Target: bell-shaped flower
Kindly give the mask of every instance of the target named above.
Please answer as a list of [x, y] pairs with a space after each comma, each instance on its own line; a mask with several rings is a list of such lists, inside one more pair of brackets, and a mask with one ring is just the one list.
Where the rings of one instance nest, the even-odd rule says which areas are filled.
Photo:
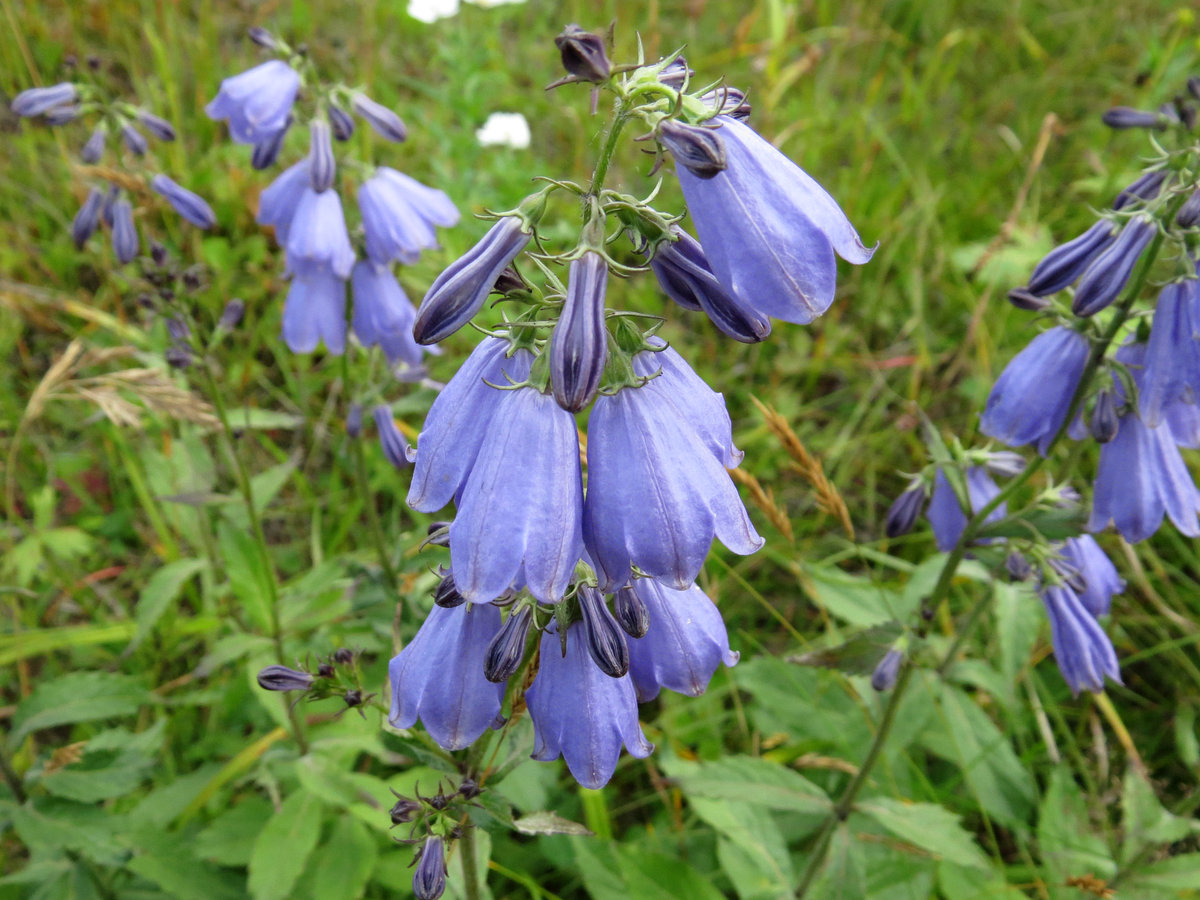
[[549, 761], [563, 756], [573, 777], [584, 787], [597, 790], [607, 783], [615, 770], [623, 742], [633, 757], [645, 758], [655, 749], [646, 739], [639, 725], [637, 701], [630, 675], [614, 678], [603, 673], [594, 663], [585, 646], [582, 623], [575, 623], [568, 629], [565, 656], [558, 634], [547, 629], [540, 642], [540, 666], [535, 681], [526, 693], [527, 707], [534, 726], [534, 760]]
[[866, 263], [872, 255], [834, 199], [814, 180], [747, 125], [726, 115], [712, 120], [721, 124], [717, 133], [725, 147], [726, 169], [710, 178], [699, 178], [682, 167], [676, 172], [710, 267], [722, 284], [759, 313], [791, 322], [806, 324], [825, 312], [833, 300], [836, 280], [835, 253], [851, 263]]
[[1095, 617], [1109, 614], [1112, 596], [1124, 591], [1126, 584], [1109, 558], [1089, 534], [1066, 540], [1059, 551], [1064, 560], [1078, 573], [1083, 583], [1083, 590], [1076, 593], [1085, 609]]
[[413, 897], [417, 900], [437, 900], [444, 895], [447, 875], [446, 854], [444, 846], [444, 838], [438, 835], [430, 835], [422, 846], [415, 867], [412, 882]]
[[274, 180], [260, 195], [259, 206], [256, 222], [262, 225], [274, 226], [277, 243], [282, 247], [287, 247], [288, 231], [301, 200], [309, 186], [308, 162], [306, 158], [293, 165], [278, 176]]
[[1152, 170], [1144, 173], [1117, 195], [1112, 206], [1113, 210], [1120, 210], [1138, 201], [1147, 201], [1156, 198], [1167, 178], [1168, 172], [1164, 170]]
[[359, 260], [352, 269], [352, 290], [353, 302], [352, 327], [360, 342], [367, 347], [379, 345], [391, 363], [402, 361], [410, 366], [419, 366], [425, 350], [414, 341], [412, 327], [416, 312], [388, 265], [379, 265], [370, 260]]
[[182, 187], [164, 174], [155, 174], [150, 183], [151, 189], [165, 198], [170, 204], [185, 220], [199, 228], [204, 229], [212, 228], [216, 223], [216, 217], [208, 203], [192, 191]]
[[1144, 359], [1145, 370], [1141, 375], [1138, 397], [1140, 415], [1146, 425], [1153, 427], [1163, 422], [1168, 407], [1177, 403], [1195, 403], [1200, 396], [1200, 341], [1197, 337], [1200, 324], [1194, 317], [1200, 309], [1200, 281], [1190, 280], [1168, 284], [1160, 293], [1155, 310], [1151, 332]]
[[[939, 468], [936, 475], [934, 489], [926, 512], [926, 516], [934, 533], [937, 548], [942, 552], [948, 552], [953, 549], [965, 529], [968, 520], [950, 483]], [[969, 502], [973, 514], [979, 511], [999, 494], [999, 489], [985, 467], [978, 466], [967, 469], [965, 476]], [[1006, 513], [1006, 504], [1001, 504], [987, 516], [985, 522], [992, 522], [1003, 518]]]
[[415, 264], [422, 250], [438, 248], [435, 226], [450, 227], [459, 221], [459, 213], [445, 192], [425, 186], [409, 176], [388, 167], [380, 167], [359, 187], [358, 198], [364, 229], [367, 254], [377, 263], [384, 264], [395, 260], [405, 264]]
[[584, 643], [595, 664], [608, 676], [618, 678], [628, 673], [630, 665], [628, 643], [615, 618], [609, 610], [601, 591], [587, 585], [579, 585], [577, 596], [583, 627]]
[[373, 411], [373, 416], [377, 429], [380, 442], [385, 458], [396, 468], [401, 470], [407, 469], [410, 463], [407, 451], [407, 445], [403, 435], [397, 427], [390, 407], [385, 404], [379, 404]]
[[1013, 358], [997, 380], [987, 400], [980, 424], [983, 433], [1013, 447], [1036, 443], [1038, 451], [1044, 455], [1064, 422], [1089, 356], [1089, 344], [1086, 337], [1073, 329], [1059, 326], [1041, 333]]
[[257, 145], [267, 141], [284, 128], [301, 83], [300, 75], [285, 62], [278, 60], [271, 60], [238, 75], [223, 80], [218, 94], [205, 108], [206, 115], [215, 120], [227, 119], [232, 137], [238, 143]]
[[718, 329], [733, 339], [748, 343], [763, 341], [771, 332], [770, 318], [743, 301], [724, 286], [713, 273], [699, 243], [683, 230], [674, 227], [673, 232], [677, 237], [676, 241], [662, 243], [651, 261], [651, 266], [663, 290], [671, 299], [684, 308], [703, 311]]
[[728, 418], [716, 416], [710, 397], [689, 395], [679, 380], [673, 384], [665, 370], [663, 375], [638, 388], [629, 388], [597, 399], [590, 415], [588, 454], [589, 484], [584, 510], [584, 538], [604, 588], [615, 591], [629, 582], [632, 566], [681, 590], [697, 577], [714, 537], [735, 553], [748, 555], [763, 545], [725, 468], [733, 449], [722, 433]]
[[550, 340], [550, 381], [555, 399], [562, 408], [570, 412], [578, 412], [590, 403], [599, 388], [608, 356], [608, 336], [605, 320], [605, 296], [608, 273], [607, 261], [599, 254], [589, 251], [571, 262], [565, 301]]
[[1102, 219], [1074, 239], [1056, 247], [1039, 262], [1032, 273], [1026, 291], [1035, 297], [1043, 297], [1061, 290], [1073, 283], [1104, 250], [1111, 246], [1115, 238], [1112, 223]]
[[434, 281], [421, 303], [413, 330], [418, 343], [431, 344], [442, 340], [459, 329], [479, 312], [500, 275], [530, 241], [531, 234], [523, 230], [522, 220], [514, 216], [507, 216], [497, 221], [474, 247], [444, 270]]
[[352, 107], [355, 113], [364, 119], [377, 134], [391, 142], [398, 143], [405, 141], [407, 134], [406, 128], [403, 122], [395, 112], [360, 92], [354, 94], [351, 99]]
[[282, 338], [293, 353], [311, 353], [323, 341], [330, 354], [337, 355], [344, 353], [346, 328], [345, 313], [346, 283], [333, 272], [326, 270], [293, 277], [285, 303], [282, 319]]
[[72, 236], [75, 246], [80, 250], [99, 225], [101, 214], [105, 204], [105, 193], [94, 187], [89, 190], [89, 194], [72, 222]]
[[336, 174], [336, 162], [333, 151], [331, 129], [328, 122], [315, 118], [310, 124], [309, 178], [311, 187], [317, 194], [332, 188]]
[[1128, 221], [1113, 243], [1093, 261], [1084, 273], [1077, 287], [1072, 303], [1072, 310], [1077, 316], [1089, 317], [1109, 306], [1123, 290], [1143, 252], [1157, 232], [1154, 221], [1146, 216], [1139, 216]]
[[139, 237], [134, 224], [132, 207], [129, 201], [123, 197], [114, 202], [111, 207], [112, 224], [111, 239], [113, 250], [119, 262], [124, 264], [129, 262], [136, 257], [139, 249]]
[[491, 604], [464, 605], [451, 608], [434, 606], [416, 635], [390, 663], [389, 672], [392, 700], [389, 722], [398, 729], [410, 729], [419, 719], [433, 739], [446, 750], [457, 750], [470, 745], [500, 717], [504, 685], [490, 682], [484, 677], [484, 658], [489, 643], [501, 627], [500, 611]]
[[55, 108], [73, 103], [78, 98], [78, 89], [74, 83], [64, 82], [52, 86], [29, 88], [19, 93], [11, 102], [10, 109], [16, 115], [22, 117], [31, 117], [43, 114]]
[[1165, 414], [1166, 426], [1170, 429], [1174, 442], [1180, 447], [1188, 449], [1200, 449], [1200, 407], [1193, 403], [1175, 403], [1168, 407]]
[[1112, 643], [1095, 618], [1085, 607], [1078, 596], [1067, 586], [1060, 584], [1044, 587], [1039, 593], [1050, 621], [1055, 659], [1064, 678], [1074, 695], [1083, 690], [1103, 692], [1105, 677], [1121, 684], [1119, 666]]
[[286, 258], [289, 271], [299, 278], [331, 273], [343, 281], [349, 278], [356, 257], [348, 233], [340, 199], [336, 191], [329, 190], [318, 193], [307, 187], [302, 193], [287, 231]]
[[649, 628], [643, 637], [629, 641], [630, 671], [639, 703], [651, 700], [664, 688], [691, 696], [702, 695], [718, 665], [734, 666], [740, 655], [730, 650], [728, 635], [720, 613], [710, 598], [695, 584], [681, 591], [662, 585], [650, 578], [636, 578], [631, 588], [645, 605], [649, 619]]

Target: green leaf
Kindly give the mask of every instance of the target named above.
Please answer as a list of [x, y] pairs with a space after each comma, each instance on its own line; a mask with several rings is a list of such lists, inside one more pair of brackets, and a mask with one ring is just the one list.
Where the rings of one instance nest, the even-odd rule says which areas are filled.
[[312, 858], [309, 868], [311, 875], [308, 885], [313, 900], [354, 900], [362, 895], [376, 863], [378, 848], [375, 840], [366, 826], [355, 819], [343, 817], [336, 820], [328, 837]]
[[218, 528], [218, 547], [228, 575], [234, 596], [246, 611], [252, 623], [262, 632], [269, 633], [272, 629], [272, 617], [268, 606], [271, 593], [270, 580], [274, 575], [263, 570], [263, 563], [254, 540], [248, 532], [235, 527], [227, 521], [222, 521]]
[[184, 584], [193, 576], [206, 568], [208, 564], [205, 560], [191, 559], [170, 562], [156, 570], [147, 581], [139, 596], [136, 613], [137, 632], [126, 651], [126, 655], [137, 647], [151, 632], [170, 604], [176, 600]]
[[786, 844], [777, 824], [768, 811], [760, 806], [726, 800], [720, 801], [693, 797], [688, 800], [690, 808], [723, 838], [718, 844], [718, 855], [723, 867], [741, 898], [778, 897], [789, 893], [793, 882], [793, 870]]
[[1115, 874], [1117, 867], [1104, 840], [1097, 832], [1097, 824], [1088, 813], [1086, 799], [1076, 784], [1069, 768], [1061, 765], [1053, 770], [1040, 807], [1037, 829], [1038, 843], [1042, 859], [1054, 882], [1063, 883], [1070, 877], [1090, 874], [1109, 880]]
[[304, 417], [296, 414], [251, 407], [243, 407], [229, 410], [229, 421], [234, 428], [250, 430], [281, 430], [302, 428], [304, 424]]
[[1039, 536], [1046, 540], [1063, 540], [1079, 535], [1084, 529], [1084, 507], [1079, 506], [1034, 509], [1019, 516], [1008, 517], [983, 525], [977, 533], [979, 538], [1035, 538]]
[[905, 608], [896, 592], [873, 583], [869, 579], [845, 572], [835, 567], [806, 564], [802, 569], [802, 584], [812, 595], [814, 600], [831, 614], [853, 626], [867, 627], [905, 619], [913, 611]]
[[1137, 870], [1122, 885], [1121, 895], [1132, 897], [1144, 896], [1139, 891], [1160, 890], [1187, 892], [1177, 895], [1193, 897], [1200, 882], [1200, 853], [1190, 853], [1168, 858]]
[[[487, 876], [491, 854], [491, 838], [488, 832], [477, 828], [475, 835], [475, 868], [477, 877], [475, 897], [479, 900], [492, 900], [493, 894], [487, 886]], [[446, 900], [468, 900], [465, 888], [466, 881], [462, 853], [464, 846], [460, 843], [453, 850], [448, 861], [447, 872]]]
[[125, 818], [93, 805], [76, 803], [49, 797], [41, 797], [11, 810], [13, 827], [19, 839], [37, 855], [58, 855], [63, 850], [77, 851], [92, 861], [104, 866], [120, 866], [128, 856], [128, 851], [119, 838], [126, 825]]
[[239, 879], [232, 873], [222, 871], [199, 860], [194, 856], [190, 840], [181, 835], [156, 830], [140, 832], [132, 837], [132, 843], [141, 851], [126, 864], [129, 870], [155, 884], [174, 900], [235, 900], [243, 895], [239, 888]]
[[871, 818], [899, 839], [929, 852], [934, 858], [978, 869], [990, 869], [990, 863], [972, 837], [962, 827], [958, 816], [938, 805], [927, 803], [907, 803], [901, 800], [884, 797], [874, 797], [857, 805], [857, 810]]
[[627, 897], [642, 900], [722, 900], [723, 895], [714, 887], [709, 879], [698, 873], [692, 864], [665, 854], [647, 851], [631, 846], [623, 846], [618, 849], [618, 863], [627, 888]]
[[854, 838], [845, 822], [838, 824], [831, 836], [826, 858], [820, 872], [807, 895], [824, 900], [857, 900], [868, 896], [864, 846]]
[[255, 842], [249, 866], [248, 888], [255, 900], [283, 900], [290, 897], [294, 887], [318, 841], [324, 809], [322, 803], [307, 791], [298, 791], [290, 796], [266, 824]]
[[732, 756], [710, 762], [692, 763], [673, 756], [664, 756], [661, 763], [665, 772], [679, 785], [689, 799], [729, 800], [781, 810], [810, 813], [822, 816], [831, 809], [831, 801], [822, 789], [798, 773], [781, 765], [762, 758], [746, 756]]
[[[1016, 887], [1007, 884], [1000, 874], [982, 875], [977, 868], [958, 865], [944, 860], [938, 867], [938, 883], [942, 896], [956, 900], [1023, 900], [1027, 895]], [[1077, 900], [1085, 900], [1085, 896], [1080, 896]]]
[[219, 816], [194, 838], [194, 852], [198, 858], [209, 860], [224, 866], [247, 866], [252, 858], [255, 841], [272, 815], [274, 809], [269, 802], [256, 796], [250, 796]]
[[593, 836], [592, 832], [583, 825], [564, 818], [552, 811], [538, 811], [521, 817], [513, 822], [513, 828], [522, 834], [535, 835], [562, 835]]
[[814, 650], [806, 653], [788, 657], [787, 661], [799, 664], [834, 669], [850, 675], [871, 674], [903, 631], [903, 627], [897, 622], [890, 622], [860, 631], [844, 642], [835, 646]]
[[1169, 844], [1182, 840], [1200, 828], [1200, 823], [1173, 815], [1162, 806], [1145, 776], [1139, 773], [1131, 766], [1127, 771], [1123, 782], [1122, 801], [1124, 837], [1120, 855], [1123, 864], [1127, 864], [1142, 851], [1147, 844]]
[[16, 747], [27, 735], [42, 729], [68, 724], [127, 716], [136, 713], [141, 705], [154, 702], [155, 698], [137, 680], [123, 674], [90, 671], [71, 673], [40, 684], [28, 698], [19, 704], [12, 720], [11, 744]]

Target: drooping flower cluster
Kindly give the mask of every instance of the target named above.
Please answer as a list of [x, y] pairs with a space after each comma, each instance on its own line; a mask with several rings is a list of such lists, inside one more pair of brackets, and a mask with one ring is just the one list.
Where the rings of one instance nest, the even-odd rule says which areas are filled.
[[233, 141], [253, 146], [252, 165], [262, 170], [277, 161], [291, 127], [306, 118], [309, 139], [307, 156], [281, 173], [261, 194], [257, 222], [272, 226], [284, 253], [291, 282], [283, 314], [282, 336], [292, 352], [309, 353], [322, 344], [332, 354], [343, 354], [347, 337], [346, 288], [349, 281], [353, 297], [352, 329], [363, 347], [379, 346], [391, 364], [419, 367], [424, 352], [412, 339], [411, 328], [415, 310], [392, 271], [392, 262], [414, 264], [422, 250], [438, 247], [435, 228], [455, 225], [460, 215], [446, 194], [391, 168], [372, 166], [356, 192], [364, 235], [362, 258], [351, 240], [340, 193], [334, 142], [347, 142], [354, 132], [356, 114], [386, 141], [403, 142], [408, 131], [396, 113], [357, 90], [314, 83], [311, 63], [275, 36], [255, 28], [254, 42], [285, 57], [268, 61], [222, 82], [219, 92], [205, 109], [212, 119], [227, 120]]

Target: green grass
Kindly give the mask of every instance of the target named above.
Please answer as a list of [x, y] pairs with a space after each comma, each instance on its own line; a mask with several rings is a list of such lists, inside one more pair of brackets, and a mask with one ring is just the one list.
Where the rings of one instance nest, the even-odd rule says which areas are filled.
[[[259, 59], [243, 30], [258, 23], [308, 45], [322, 69], [397, 107], [411, 130], [402, 147], [356, 137], [379, 160], [449, 192], [465, 218], [400, 278], [414, 298], [487, 227], [470, 213], [515, 206], [536, 174], [585, 179], [603, 119], [589, 117], [585, 90], [542, 91], [559, 73], [552, 38], [566, 23], [617, 24], [618, 57], [631, 58], [639, 32], [650, 56], [682, 46], [697, 72], [750, 89], [755, 125], [832, 192], [877, 254], [866, 267], [842, 266], [836, 305], [811, 327], [778, 325], [767, 343], [749, 347], [723, 339], [704, 321], [673, 308], [663, 334], [727, 398], [745, 463], [791, 520], [791, 542], [752, 508], [768, 548], [747, 559], [716, 551], [703, 577], [743, 658], [697, 700], [666, 694], [641, 712], [656, 753], [646, 762], [625, 758], [605, 791], [584, 796], [558, 764], [524, 764], [496, 790], [522, 814], [550, 808], [614, 839], [519, 835], [484, 815], [493, 896], [779, 897], [800, 880], [820, 818], [806, 784], [836, 797], [865, 754], [883, 706], [862, 677], [796, 666], [786, 657], [843, 641], [878, 608], [912, 615], [930, 582], [928, 531], [889, 544], [881, 533], [888, 504], [925, 460], [917, 412], [968, 442], [993, 379], [1037, 328], [1003, 299], [1054, 243], [1076, 235], [1137, 171], [1143, 136], [1106, 130], [1098, 117], [1109, 105], [1156, 106], [1200, 70], [1196, 20], [1183, 3], [873, 2], [539, 3], [479, 9], [425, 27], [395, 2], [303, 2], [205, 7], [134, 0], [33, 5], [0, 0], [0, 93], [61, 80], [65, 55], [101, 54], [111, 83], [176, 122], [180, 141], [155, 147], [153, 164], [210, 199], [221, 225], [202, 237], [153, 204], [138, 225], [210, 271], [191, 302], [198, 321], [211, 323], [232, 295], [248, 301], [247, 322], [215, 351], [221, 394], [242, 434], [232, 445], [251, 473], [280, 590], [278, 636], [288, 663], [359, 648], [365, 686], [381, 692], [393, 648], [416, 632], [435, 580], [420, 544], [428, 519], [404, 507], [407, 483], [366, 440], [366, 492], [343, 423], [348, 403], [380, 387], [406, 427], [418, 429], [432, 391], [383, 381], [378, 361], [291, 356], [279, 341], [282, 256], [254, 221], [253, 199], [269, 180], [201, 109], [222, 79]], [[302, 705], [310, 752], [288, 737], [287, 708], [253, 684], [254, 671], [275, 660], [273, 620], [230, 455], [218, 432], [151, 411], [138, 428], [113, 425], [87, 400], [55, 395], [29, 415], [38, 385], [75, 338], [91, 348], [134, 347], [136, 364], [161, 365], [166, 328], [137, 309], [130, 273], [114, 269], [102, 236], [76, 253], [67, 230], [85, 190], [71, 157], [87, 132], [20, 123], [0, 112], [0, 378], [0, 450], [18, 507], [5, 522], [0, 677], [5, 752], [31, 799], [0, 793], [0, 897], [405, 897], [412, 852], [388, 837], [388, 790], [430, 792], [439, 774], [421, 742], [382, 732], [378, 714], [336, 716], [338, 700]], [[1102, 702], [1071, 697], [1049, 655], [1049, 634], [1038, 601], [969, 569], [933, 622], [923, 664], [945, 651], [971, 602], [996, 592], [948, 680], [920, 671], [858, 810], [836, 830], [816, 897], [1085, 897], [1066, 880], [1093, 874], [1137, 898], [1196, 896], [1195, 831], [1161, 809], [1189, 817], [1197, 799], [1200, 567], [1196, 544], [1168, 528], [1133, 549], [1103, 538], [1129, 583], [1110, 620], [1125, 682]], [[860, 543], [850, 544], [754, 409], [753, 396], [781, 412], [844, 498]], [[478, 147], [473, 132], [495, 110], [524, 112], [535, 136], [528, 151]], [[650, 161], [629, 147], [618, 156], [612, 183], [644, 195]], [[662, 312], [649, 278], [617, 283], [612, 303]], [[1083, 489], [1096, 469], [1090, 448], [1050, 468]], [[449, 341], [433, 375], [446, 381], [476, 339], [464, 331]], [[377, 515], [402, 587], [393, 597], [370, 536]], [[154, 595], [154, 572], [195, 560], [176, 590]], [[524, 719], [499, 752], [526, 756], [532, 739]], [[668, 176], [662, 194], [677, 209], [682, 198]]]

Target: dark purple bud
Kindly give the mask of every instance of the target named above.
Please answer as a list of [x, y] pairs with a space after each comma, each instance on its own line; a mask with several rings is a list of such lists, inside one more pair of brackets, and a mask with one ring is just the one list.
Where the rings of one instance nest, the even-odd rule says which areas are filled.
[[466, 777], [462, 781], [457, 791], [458, 795], [467, 800], [473, 799], [481, 794], [482, 790], [477, 782], [470, 777]]
[[1025, 288], [1017, 288], [1008, 292], [1007, 299], [1016, 308], [1027, 311], [1041, 311], [1051, 306], [1051, 301], [1042, 297], [1035, 296]]
[[532, 236], [523, 230], [521, 220], [515, 216], [499, 219], [473, 248], [453, 263], [436, 278], [420, 305], [413, 328], [414, 337], [420, 345], [437, 343], [452, 334], [465, 324], [479, 311], [500, 274], [527, 245]]
[[437, 794], [425, 799], [431, 808], [438, 811], [444, 810], [448, 804], [449, 800], [444, 793], [442, 786], [439, 784], [438, 790]]
[[240, 324], [244, 317], [245, 311], [245, 302], [239, 298], [233, 298], [226, 304], [218, 322], [218, 328], [225, 331], [230, 331], [236, 328]]
[[569, 412], [578, 412], [589, 404], [598, 390], [608, 356], [607, 329], [605, 323], [605, 295], [608, 273], [607, 261], [597, 253], [589, 251], [571, 262], [565, 303], [551, 337], [550, 354], [550, 383], [558, 405]]
[[139, 121], [142, 125], [153, 137], [165, 142], [170, 142], [176, 140], [176, 132], [172, 124], [163, 118], [146, 111], [139, 111], [138, 115]]
[[414, 820], [417, 815], [421, 810], [421, 806], [417, 801], [397, 795], [398, 797], [397, 801], [389, 811], [389, 815], [393, 826], [408, 823]]
[[448, 547], [449, 543], [449, 537], [448, 530], [451, 523], [443, 521], [431, 522], [427, 530], [427, 538], [426, 543], [436, 546]]
[[105, 193], [96, 188], [91, 188], [87, 197], [74, 219], [72, 225], [72, 237], [76, 247], [81, 249], [91, 235], [97, 228], [105, 200]]
[[1157, 197], [1166, 178], [1166, 172], [1161, 170], [1146, 172], [1118, 194], [1113, 203], [1113, 210], [1120, 210], [1137, 200], [1149, 201]]
[[139, 238], [134, 224], [131, 204], [127, 199], [121, 198], [112, 204], [112, 247], [119, 262], [123, 264], [128, 263], [136, 257], [139, 249]]
[[189, 368], [193, 361], [193, 355], [191, 350], [188, 346], [176, 344], [168, 348], [164, 353], [164, 359], [171, 368], [181, 370]]
[[422, 847], [413, 878], [413, 893], [416, 900], [436, 900], [444, 894], [446, 883], [446, 863], [442, 836], [430, 836]]
[[322, 193], [332, 186], [336, 172], [336, 166], [333, 152], [330, 125], [322, 120], [313, 120], [310, 125], [309, 179], [312, 190], [317, 193]]
[[626, 674], [629, 668], [629, 653], [625, 638], [604, 601], [604, 596], [598, 589], [580, 585], [577, 595], [582, 616], [585, 641], [589, 654], [601, 671], [613, 678], [618, 678]]
[[926, 493], [923, 486], [918, 485], [908, 489], [900, 495], [893, 503], [888, 512], [885, 525], [885, 533], [890, 538], [895, 538], [908, 533], [912, 529], [924, 506], [926, 499]]
[[[154, 264], [160, 267], [166, 263], [167, 259], [167, 251], [165, 246], [155, 239], [150, 242], [150, 250], [151, 258]], [[161, 293], [165, 295], [170, 292], [164, 289]]]
[[599, 35], [585, 31], [576, 24], [569, 24], [555, 39], [555, 45], [559, 49], [563, 67], [569, 74], [582, 81], [598, 83], [606, 81], [611, 75], [611, 63], [607, 56], [604, 38]]
[[272, 665], [266, 667], [258, 672], [257, 677], [258, 684], [265, 690], [276, 691], [309, 690], [314, 682], [313, 676], [309, 673], [297, 670], [281, 665]]
[[1184, 203], [1177, 214], [1176, 223], [1182, 228], [1191, 228], [1200, 223], [1200, 190], [1196, 190]]
[[95, 164], [100, 160], [104, 152], [107, 134], [107, 129], [102, 123], [94, 129], [81, 151], [80, 157], [82, 161], [88, 164]]
[[190, 328], [185, 320], [178, 316], [171, 316], [166, 319], [166, 324], [168, 333], [174, 342], [185, 342], [190, 338], [191, 334]]
[[333, 662], [339, 665], [348, 665], [354, 662], [355, 653], [351, 649], [343, 647], [336, 650], [332, 655]]
[[651, 624], [647, 606], [633, 587], [627, 586], [617, 591], [614, 596], [614, 617], [624, 632], [632, 638], [639, 639], [645, 636], [648, 632]]
[[216, 225], [216, 218], [212, 209], [206, 201], [195, 193], [181, 186], [164, 174], [157, 174], [151, 179], [150, 186], [152, 190], [165, 198], [179, 215], [194, 226], [206, 230]]
[[746, 97], [745, 93], [739, 89], [729, 86], [724, 86], [702, 94], [700, 100], [720, 114], [728, 116], [743, 121], [747, 120], [752, 112], [752, 108]]
[[79, 107], [74, 105], [66, 105], [53, 108], [45, 113], [44, 119], [47, 124], [53, 126], [63, 125], [77, 118], [79, 114]]
[[359, 403], [351, 403], [346, 420], [346, 431], [348, 436], [352, 438], [357, 438], [361, 435], [363, 418], [363, 406]]
[[513, 266], [509, 265], [498, 276], [492, 290], [505, 296], [511, 292], [527, 290], [529, 286]]
[[354, 119], [345, 111], [336, 105], [331, 105], [327, 110], [327, 115], [332, 131], [333, 136], [336, 140], [344, 142], [351, 138], [355, 129]]
[[1103, 389], [1098, 392], [1089, 422], [1089, 430], [1093, 438], [1099, 443], [1109, 443], [1116, 437], [1119, 427], [1119, 419], [1116, 400], [1113, 390]]
[[1008, 555], [1005, 562], [1005, 567], [1010, 577], [1013, 581], [1022, 582], [1028, 580], [1032, 574], [1032, 567], [1025, 555], [1019, 552], [1015, 551]]
[[1118, 106], [1110, 109], [1103, 114], [1102, 119], [1104, 123], [1111, 128], [1120, 130], [1122, 129], [1141, 128], [1160, 130], [1166, 127], [1168, 119], [1159, 112], [1139, 110], [1123, 106]]
[[352, 708], [361, 706], [364, 701], [362, 691], [358, 689], [348, 689], [343, 695], [343, 700], [348, 707]]
[[123, 142], [127, 150], [137, 156], [142, 156], [147, 152], [148, 146], [148, 142], [144, 135], [131, 123], [124, 123], [121, 130]]
[[1026, 459], [1015, 451], [998, 451], [990, 454], [987, 459], [986, 467], [989, 472], [997, 477], [1010, 478], [1017, 476], [1026, 469]]
[[335, 674], [334, 667], [328, 663], [323, 663], [318, 666], [316, 674], [318, 678], [332, 678]]
[[398, 469], [406, 469], [410, 463], [408, 457], [406, 441], [396, 425], [390, 407], [384, 404], [375, 407], [373, 411], [373, 417], [375, 421], [384, 455], [393, 466]]
[[487, 680], [494, 683], [502, 683], [508, 680], [518, 669], [524, 657], [528, 635], [532, 617], [532, 609], [528, 606], [524, 606], [511, 613], [486, 648], [484, 662], [484, 675]]
[[434, 601], [436, 605], [448, 609], [457, 607], [466, 602], [465, 597], [458, 591], [452, 573], [446, 573], [437, 586], [434, 593]]
[[712, 322], [727, 336], [745, 343], [754, 343], [764, 340], [771, 332], [770, 318], [754, 309], [722, 285], [711, 269], [700, 244], [686, 232], [676, 228], [672, 230], [678, 240], [661, 243], [651, 266], [664, 292], [681, 307], [694, 310], [703, 310]]
[[19, 93], [11, 103], [11, 111], [18, 116], [29, 117], [40, 115], [56, 107], [72, 103], [77, 97], [77, 89], [73, 83], [65, 82], [53, 86], [32, 88]]
[[391, 109], [373, 100], [364, 94], [356, 93], [352, 99], [352, 107], [355, 113], [366, 121], [375, 132], [385, 139], [396, 143], [400, 143], [406, 140], [407, 132], [404, 124], [400, 117]]
[[1036, 297], [1049, 295], [1065, 288], [1079, 277], [1092, 261], [1114, 242], [1113, 225], [1103, 219], [1095, 224], [1080, 236], [1052, 250], [1035, 268], [1026, 291]]
[[891, 647], [877, 665], [872, 675], [871, 684], [874, 690], [881, 692], [891, 689], [896, 682], [904, 656], [902, 651]]
[[698, 178], [707, 179], [714, 177], [727, 167], [724, 143], [713, 128], [689, 125], [673, 119], [665, 119], [659, 125], [657, 137], [664, 147], [671, 152], [677, 164], [681, 165]]
[[89, 69], [93, 71], [99, 71], [102, 65], [102, 61], [97, 55], [90, 55], [86, 58], [86, 62]]
[[120, 195], [120, 191], [118, 187], [114, 185], [110, 185], [104, 201], [101, 213], [101, 220], [105, 226], [111, 229], [114, 223], [113, 216], [113, 209], [116, 202]]
[[264, 28], [257, 26], [253, 26], [248, 29], [248, 36], [253, 43], [265, 49], [272, 50], [276, 49], [278, 45], [276, 40], [272, 34]]
[[201, 270], [196, 267], [191, 267], [183, 272], [181, 278], [184, 289], [188, 292], [194, 292], [200, 289], [203, 282]]
[[662, 70], [657, 78], [659, 82], [678, 91], [683, 89], [685, 82], [694, 76], [695, 72], [688, 65], [686, 60], [682, 55], [675, 59]]
[[1155, 223], [1145, 216], [1130, 220], [1112, 245], [1094, 260], [1081, 279], [1072, 302], [1072, 310], [1077, 315], [1087, 317], [1095, 314], [1110, 305], [1122, 291], [1141, 255], [1156, 233]]
[[263, 170], [273, 165], [277, 158], [293, 120], [290, 114], [283, 127], [274, 132], [261, 142], [254, 145], [251, 161], [252, 167], [257, 170]]

